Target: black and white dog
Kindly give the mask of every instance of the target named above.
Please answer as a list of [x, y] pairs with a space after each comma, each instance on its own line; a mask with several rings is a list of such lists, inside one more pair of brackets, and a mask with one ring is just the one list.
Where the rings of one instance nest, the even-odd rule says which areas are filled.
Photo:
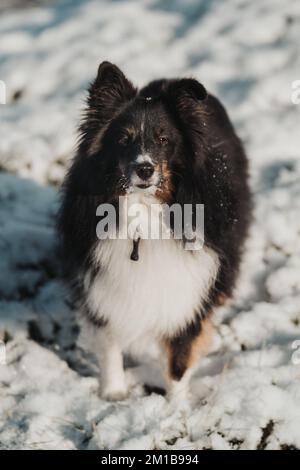
[[[251, 199], [247, 179], [247, 160], [241, 143], [236, 135], [222, 104], [196, 80], [188, 78], [155, 81], [140, 90], [135, 88], [118, 67], [108, 62], [103, 62], [99, 68], [97, 77], [90, 87], [86, 112], [81, 126], [78, 150], [65, 180], [59, 226], [62, 237], [63, 254], [69, 280], [80, 302], [82, 314], [96, 336], [96, 353], [100, 360], [102, 396], [108, 399], [123, 399], [128, 392], [123, 366], [123, 353], [141, 351], [154, 342], [160, 347], [161, 357], [166, 363], [168, 383], [171, 395], [184, 388], [196, 359], [207, 350], [211, 331], [209, 318], [214, 308], [232, 294], [251, 215]], [[126, 239], [113, 238], [99, 239], [96, 232], [98, 222], [97, 209], [101, 204], [110, 204], [120, 213], [120, 197], [125, 198], [129, 207], [138, 202], [146, 207], [178, 204], [183, 208], [187, 205], [193, 206], [192, 229], [196, 204], [204, 204], [204, 245], [198, 250], [186, 250], [184, 237], [180, 240], [172, 236], [174, 220], [169, 223], [170, 238], [146, 239], [138, 230]], [[120, 217], [117, 232], [123, 223]]]

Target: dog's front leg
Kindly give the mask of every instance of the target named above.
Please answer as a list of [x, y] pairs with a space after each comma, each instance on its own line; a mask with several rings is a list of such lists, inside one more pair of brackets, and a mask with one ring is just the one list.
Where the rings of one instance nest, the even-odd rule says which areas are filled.
[[116, 401], [126, 398], [128, 391], [123, 363], [123, 355], [116, 339], [107, 325], [99, 329], [97, 344], [97, 354], [100, 367], [100, 391], [101, 395], [104, 399]]
[[168, 398], [171, 400], [185, 400], [188, 398], [189, 386], [189, 382], [192, 372], [192, 367], [200, 356], [206, 355], [209, 349], [212, 332], [212, 326], [208, 319], [202, 320], [198, 317], [183, 330], [179, 332], [175, 335], [164, 340], [164, 346], [167, 350], [168, 364], [167, 368], [168, 376]]

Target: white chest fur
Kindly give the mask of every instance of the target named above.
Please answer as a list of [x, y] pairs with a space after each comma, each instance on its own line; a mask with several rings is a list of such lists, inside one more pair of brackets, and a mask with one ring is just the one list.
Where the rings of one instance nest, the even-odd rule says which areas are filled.
[[171, 239], [167, 240], [141, 240], [139, 248], [139, 261], [131, 261], [130, 256], [133, 244], [131, 240], [115, 240], [99, 241], [95, 256], [101, 268], [98, 274], [91, 283], [87, 283], [87, 301], [91, 309], [109, 322], [110, 327], [125, 349], [132, 343], [146, 337], [157, 338], [174, 333], [194, 317], [195, 313], [200, 311], [202, 303], [206, 299], [211, 285], [217, 276], [219, 261], [217, 254], [213, 251], [205, 247], [198, 251], [185, 251], [179, 243]]

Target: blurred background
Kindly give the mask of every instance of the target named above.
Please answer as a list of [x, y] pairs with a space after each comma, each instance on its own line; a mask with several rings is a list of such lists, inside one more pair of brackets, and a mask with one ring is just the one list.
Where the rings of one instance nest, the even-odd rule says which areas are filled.
[[[296, 341], [300, 338], [300, 183], [299, 128], [300, 105], [292, 102], [292, 83], [300, 78], [300, 4], [298, 0], [227, 0], [9, 0], [2, 0], [0, 6], [0, 78], [6, 85], [6, 104], [0, 105], [0, 339], [7, 347], [7, 365], [0, 365], [0, 448], [229, 448], [300, 448], [299, 367], [292, 359]], [[99, 63], [105, 59], [116, 63], [137, 86], [160, 77], [194, 76], [224, 103], [249, 155], [251, 180], [255, 204], [255, 217], [240, 282], [234, 301], [216, 313], [216, 346], [212, 355], [201, 362], [193, 383], [193, 413], [183, 416], [169, 409], [163, 397], [145, 394], [139, 385], [141, 371], [138, 366], [127, 371], [134, 390], [125, 410], [120, 404], [112, 408], [98, 398], [95, 390], [97, 369], [76, 344], [78, 329], [73, 307], [64, 291], [56, 249], [55, 223], [58, 204], [57, 190], [76, 147], [76, 130], [84, 104], [87, 86], [95, 76]]]

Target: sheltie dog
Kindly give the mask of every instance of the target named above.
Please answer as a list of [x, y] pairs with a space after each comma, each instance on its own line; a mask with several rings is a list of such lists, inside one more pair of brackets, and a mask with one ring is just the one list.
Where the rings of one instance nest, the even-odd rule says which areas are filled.
[[[223, 106], [195, 78], [160, 79], [139, 90], [127, 79], [118, 67], [108, 62], [103, 62], [99, 67], [96, 79], [90, 86], [85, 114], [81, 126], [77, 153], [66, 176], [62, 191], [62, 201], [59, 219], [63, 258], [69, 283], [79, 302], [81, 314], [96, 338], [95, 347], [100, 367], [100, 388], [103, 399], [121, 400], [129, 394], [123, 364], [123, 354], [142, 351], [155, 344], [158, 348], [166, 374], [169, 395], [173, 396], [185, 389], [195, 361], [208, 350], [212, 330], [210, 317], [214, 308], [232, 295], [251, 216], [251, 198], [248, 183], [247, 157]], [[167, 223], [164, 219], [162, 208], [175, 206], [184, 212], [189, 207], [192, 216], [176, 223], [176, 228], [182, 229], [182, 237], [175, 237], [175, 216], [171, 214]], [[146, 214], [153, 208], [151, 222], [161, 220], [162, 229], [158, 237], [145, 236]], [[197, 207], [204, 207], [203, 231], [196, 224]], [[110, 207], [115, 210], [114, 228], [109, 227], [106, 217]], [[136, 203], [141, 209], [135, 220], [130, 211]], [[190, 232], [195, 246], [188, 242]], [[127, 235], [120, 238], [121, 229]], [[98, 234], [101, 221], [102, 233]]]

